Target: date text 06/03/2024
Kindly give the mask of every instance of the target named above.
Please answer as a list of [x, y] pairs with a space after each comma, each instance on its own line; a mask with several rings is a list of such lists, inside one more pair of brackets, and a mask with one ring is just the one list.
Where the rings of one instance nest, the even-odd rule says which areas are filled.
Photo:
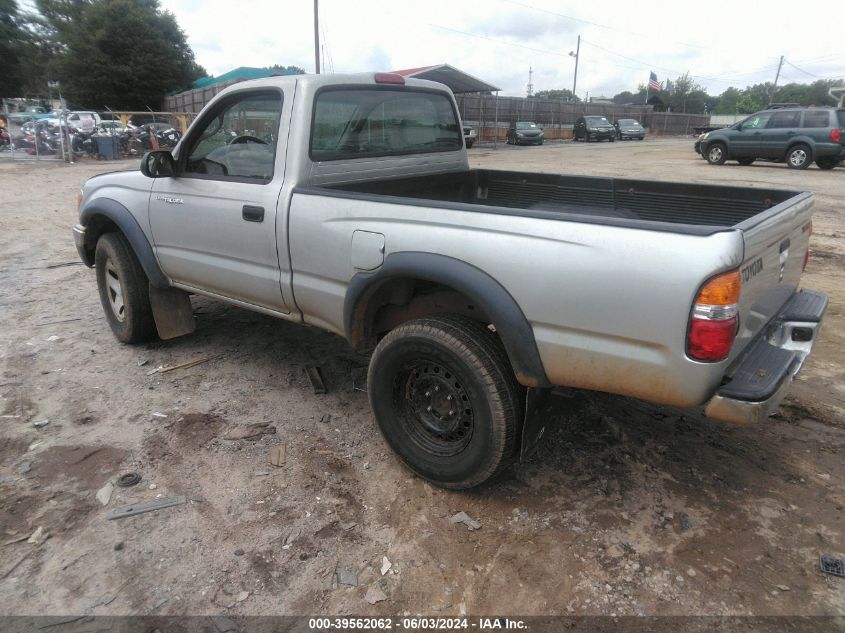
[[490, 617], [468, 618], [464, 617], [452, 618], [418, 617], [390, 618], [364, 618], [347, 617], [343, 618], [311, 618], [308, 623], [311, 630], [324, 631], [369, 630], [390, 630], [394, 629], [413, 630], [464, 630], [475, 629], [480, 631], [497, 630], [525, 630], [529, 628], [523, 620], [506, 618]]

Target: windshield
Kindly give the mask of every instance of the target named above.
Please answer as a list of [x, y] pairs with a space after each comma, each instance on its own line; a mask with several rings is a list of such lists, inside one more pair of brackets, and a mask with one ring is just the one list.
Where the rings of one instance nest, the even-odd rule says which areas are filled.
[[451, 101], [445, 94], [433, 92], [378, 88], [374, 89], [332, 89], [321, 91], [316, 98], [310, 148], [312, 159], [324, 161], [428, 152], [456, 151], [463, 148], [463, 134]]
[[630, 126], [638, 126], [640, 125], [638, 121], [633, 119], [622, 119], [617, 122], [621, 125]]
[[597, 116], [586, 117], [587, 123], [594, 125], [604, 124], [605, 125], [610, 125], [610, 124], [607, 118], [602, 116], [601, 117]]
[[537, 127], [536, 123], [532, 122], [517, 122], [516, 127], [516, 129], [533, 129], [537, 128]]

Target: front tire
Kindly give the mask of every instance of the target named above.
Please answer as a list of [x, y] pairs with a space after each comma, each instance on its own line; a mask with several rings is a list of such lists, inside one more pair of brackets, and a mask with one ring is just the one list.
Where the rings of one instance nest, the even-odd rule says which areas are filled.
[[521, 424], [523, 396], [500, 340], [483, 324], [458, 315], [436, 315], [404, 323], [387, 334], [377, 346], [370, 363], [368, 377], [370, 403], [386, 441], [410, 470], [440, 487], [459, 490], [475, 487], [498, 474], [509, 465], [515, 456], [517, 431]]
[[797, 144], [789, 149], [786, 155], [786, 162], [788, 167], [792, 169], [801, 170], [805, 169], [813, 162], [812, 151], [810, 147], [804, 144]]
[[713, 143], [707, 148], [706, 155], [706, 159], [710, 165], [722, 165], [727, 159], [727, 151], [725, 145], [721, 143]]
[[138, 343], [147, 341], [156, 336], [156, 328], [149, 300], [149, 284], [148, 279], [132, 249], [123, 235], [116, 233], [106, 233], [99, 238], [95, 252], [95, 265], [97, 281], [102, 306], [107, 320], [116, 338], [123, 343]]

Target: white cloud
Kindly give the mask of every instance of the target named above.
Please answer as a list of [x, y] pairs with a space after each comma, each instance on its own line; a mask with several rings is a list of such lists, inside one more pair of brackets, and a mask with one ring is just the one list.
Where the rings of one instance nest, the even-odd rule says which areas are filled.
[[[437, 0], [419, 3], [373, 0], [320, 0], [321, 32], [328, 69], [340, 72], [391, 70], [446, 62], [502, 88], [503, 94], [524, 95], [529, 66], [534, 69], [534, 90], [572, 87], [574, 61], [567, 53], [575, 48], [577, 34], [582, 36], [578, 83], [578, 95], [611, 95], [646, 82], [651, 69], [663, 81], [688, 71], [714, 95], [726, 88], [772, 80], [781, 54], [805, 72], [785, 64], [780, 83], [813, 81], [818, 76], [845, 76], [845, 46], [840, 35], [845, 19], [845, 2], [825, 3], [821, 12], [794, 2], [774, 0], [761, 4], [749, 2], [669, 3], [664, 0], [641, 0], [635, 3], [574, 3], [570, 8], [552, 0], [488, 0], [482, 4]], [[163, 6], [173, 12], [187, 35], [200, 63], [215, 75], [239, 66], [297, 65], [314, 72], [312, 1], [252, 0], [236, 3], [229, 0], [163, 0]]]

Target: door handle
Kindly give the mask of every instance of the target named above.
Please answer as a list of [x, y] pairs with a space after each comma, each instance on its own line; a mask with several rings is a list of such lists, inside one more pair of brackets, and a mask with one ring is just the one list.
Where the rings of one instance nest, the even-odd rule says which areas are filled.
[[263, 222], [264, 216], [264, 208], [260, 206], [244, 205], [242, 209], [242, 216], [245, 221], [254, 222]]

